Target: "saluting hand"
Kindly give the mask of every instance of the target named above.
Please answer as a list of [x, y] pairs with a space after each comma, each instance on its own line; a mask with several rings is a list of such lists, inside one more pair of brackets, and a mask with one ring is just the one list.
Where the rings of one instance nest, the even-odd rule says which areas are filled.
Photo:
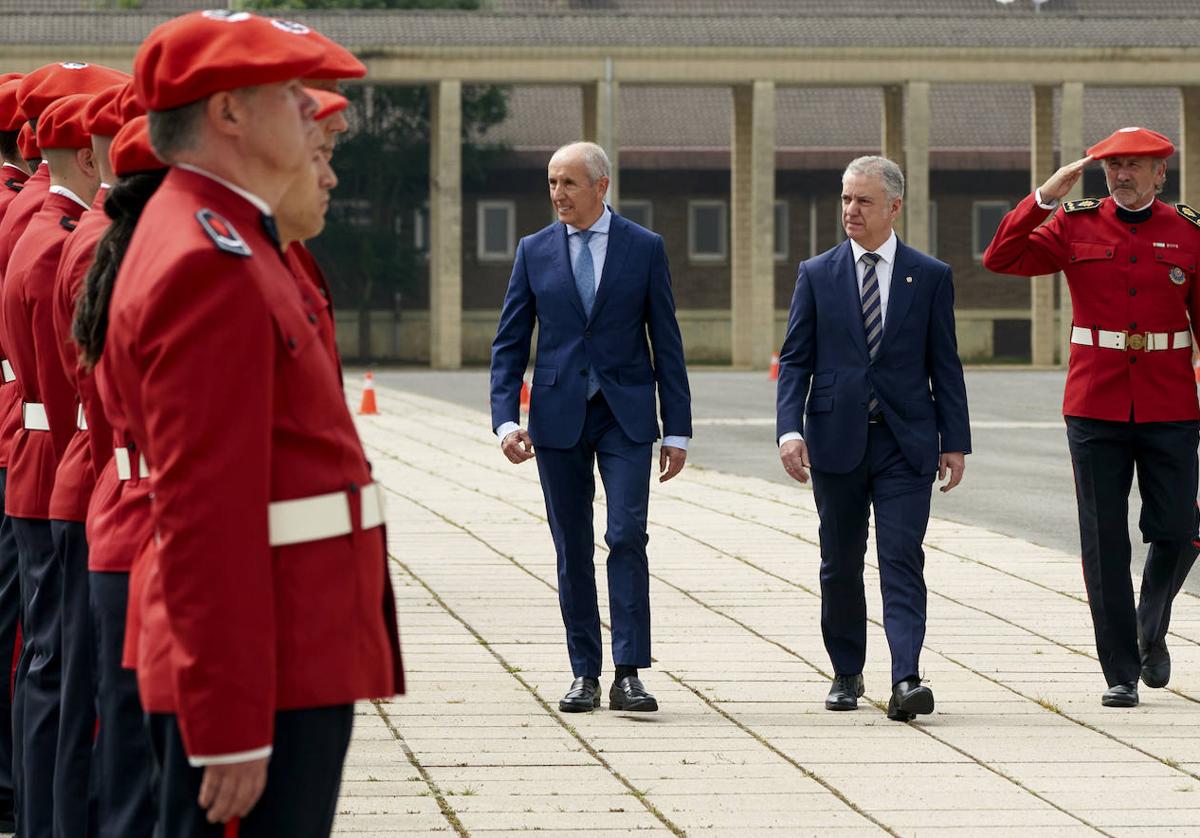
[[200, 807], [207, 810], [208, 823], [225, 823], [234, 818], [244, 818], [258, 801], [264, 791], [269, 757], [249, 761], [223, 765], [207, 765], [204, 770], [198, 801]]
[[535, 457], [531, 437], [525, 429], [518, 429], [505, 436], [501, 443], [502, 452], [513, 464], [518, 464]]
[[806, 444], [803, 440], [790, 440], [779, 446], [780, 458], [786, 472], [794, 479], [803, 484], [807, 484], [809, 477], [807, 471], [811, 466]]
[[1064, 198], [1079, 180], [1088, 164], [1093, 159], [1090, 155], [1061, 167], [1041, 186], [1039, 190], [1042, 201], [1046, 203]]

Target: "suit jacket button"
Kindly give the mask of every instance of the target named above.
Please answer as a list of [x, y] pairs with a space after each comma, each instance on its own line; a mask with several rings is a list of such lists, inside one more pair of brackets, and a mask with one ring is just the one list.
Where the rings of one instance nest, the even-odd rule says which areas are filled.
[[592, 334], [590, 330], [586, 330], [584, 334], [585, 339], [586, 338], [591, 338]]
[[587, 375], [587, 370], [582, 368], [579, 372], [580, 376], [582, 376], [586, 377]]

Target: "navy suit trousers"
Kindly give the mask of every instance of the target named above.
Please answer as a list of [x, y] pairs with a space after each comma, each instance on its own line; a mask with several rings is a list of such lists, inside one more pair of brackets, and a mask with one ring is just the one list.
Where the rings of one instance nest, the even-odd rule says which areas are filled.
[[923, 576], [924, 556], [922, 545], [928, 520], [934, 474], [920, 474], [911, 467], [886, 423], [870, 423], [866, 453], [861, 463], [847, 474], [812, 470], [813, 488], [820, 520], [822, 635], [836, 675], [862, 673], [866, 654], [867, 615], [863, 577], [870, 511], [874, 509], [878, 560], [883, 602], [883, 623], [892, 656], [892, 683], [919, 675], [919, 656], [925, 633], [927, 592]]
[[552, 536], [556, 548], [560, 606], [566, 630], [568, 650], [574, 676], [600, 677], [602, 666], [602, 643], [594, 564], [593, 502], [595, 494], [594, 467], [598, 463], [608, 505], [606, 540], [609, 551], [607, 567], [614, 664], [644, 668], [651, 666], [647, 517], [652, 443], [635, 443], [622, 431], [602, 393], [589, 401], [582, 436], [571, 449], [537, 447], [536, 456]]
[[11, 520], [2, 513], [6, 484], [7, 468], [0, 468], [0, 814], [9, 814], [13, 808], [14, 780], [13, 769], [12, 680], [12, 664], [21, 609], [17, 551]]

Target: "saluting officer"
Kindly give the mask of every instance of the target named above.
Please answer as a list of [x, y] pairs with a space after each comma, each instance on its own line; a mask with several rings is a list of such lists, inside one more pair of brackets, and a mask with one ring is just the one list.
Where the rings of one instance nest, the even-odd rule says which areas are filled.
[[[1138, 705], [1138, 676], [1148, 687], [1164, 687], [1170, 678], [1170, 659], [1165, 641], [1172, 603], [1196, 558], [1197, 445], [1200, 434], [1200, 407], [1191, 362], [1194, 333], [1200, 320], [1200, 295], [1196, 274], [1200, 248], [1200, 213], [1185, 204], [1168, 205], [1156, 198], [1166, 180], [1166, 160], [1175, 150], [1168, 138], [1147, 128], [1123, 128], [1088, 150], [1087, 157], [1063, 167], [1007, 215], [983, 258], [991, 271], [1026, 276], [1065, 272], [1073, 304], [1070, 360], [1063, 407], [1076, 485], [1084, 575], [1095, 631], [1099, 658], [1108, 686], [1101, 703], [1114, 708]], [[1131, 549], [1127, 527], [1128, 497], [1136, 467], [1142, 502], [1140, 530], [1150, 546], [1143, 574], [1140, 602], [1136, 609], [1130, 570]], [[1102, 161], [1111, 198], [1072, 200], [1056, 209], [1093, 159]]]
[[154, 151], [172, 167], [138, 222], [113, 288], [107, 339], [97, 372], [107, 411], [110, 391], [123, 412], [133, 456], [144, 454], [154, 492], [152, 558], [145, 589], [136, 591], [138, 681], [160, 770], [159, 829], [179, 838], [222, 834], [214, 825], [240, 816], [239, 836], [327, 836], [331, 828], [356, 699], [393, 695], [403, 684], [383, 534], [382, 489], [375, 484], [317, 325], [319, 317], [282, 261], [273, 214], [294, 177], [313, 176], [315, 102], [299, 82], [322, 66], [327, 54], [303, 26], [241, 12], [195, 12], [161, 25], [150, 34], [134, 61], [135, 90], [147, 110]]

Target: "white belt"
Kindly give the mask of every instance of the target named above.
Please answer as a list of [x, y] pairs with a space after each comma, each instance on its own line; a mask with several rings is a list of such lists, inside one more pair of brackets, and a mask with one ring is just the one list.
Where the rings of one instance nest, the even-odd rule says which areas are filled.
[[[132, 464], [129, 449], [125, 447], [115, 447], [113, 453], [119, 480], [126, 481], [132, 479]], [[139, 455], [138, 462], [138, 478], [145, 479], [149, 477], [148, 463], [143, 455]]]
[[85, 413], [81, 404], [77, 408], [76, 425], [78, 430], [83, 431], [88, 431], [88, 426]]
[[12, 382], [16, 380], [15, 372], [9, 360], [5, 359], [0, 360], [0, 368], [2, 368], [3, 376], [3, 381], [6, 383]]
[[49, 426], [48, 417], [43, 403], [22, 402], [23, 427], [28, 430], [43, 431], [49, 431]]
[[[340, 491], [304, 498], [271, 502], [268, 509], [270, 546], [276, 547], [325, 539], [350, 534], [353, 530], [350, 501], [347, 492]], [[385, 495], [377, 483], [371, 483], [361, 488], [361, 529], [365, 530], [380, 526], [385, 520]]]
[[1192, 345], [1191, 334], [1187, 329], [1171, 333], [1165, 332], [1137, 332], [1096, 330], [1093, 342], [1093, 330], [1073, 325], [1071, 333], [1071, 343], [1088, 346], [1096, 345], [1100, 347], [1122, 351], [1130, 350], [1139, 351], [1156, 351], [1172, 349], [1190, 349]]

